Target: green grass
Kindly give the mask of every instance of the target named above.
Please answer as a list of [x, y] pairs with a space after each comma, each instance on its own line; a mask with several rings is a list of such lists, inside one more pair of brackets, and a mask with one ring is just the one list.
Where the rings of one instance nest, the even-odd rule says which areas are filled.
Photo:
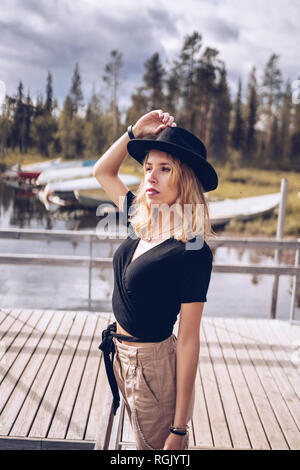
[[[300, 190], [300, 174], [296, 172], [270, 171], [248, 168], [235, 169], [233, 170], [228, 166], [224, 168], [217, 168], [217, 172], [219, 177], [219, 184], [218, 189], [212, 192], [213, 197], [224, 198], [234, 198], [247, 197], [271, 193], [280, 192], [282, 178], [286, 178], [288, 185], [287, 204], [284, 231], [284, 235], [300, 237], [300, 199], [297, 194]], [[272, 236], [276, 235], [277, 226], [278, 208], [276, 208], [271, 216], [261, 216], [249, 221], [238, 221], [233, 219], [226, 227], [227, 231], [253, 235]]]

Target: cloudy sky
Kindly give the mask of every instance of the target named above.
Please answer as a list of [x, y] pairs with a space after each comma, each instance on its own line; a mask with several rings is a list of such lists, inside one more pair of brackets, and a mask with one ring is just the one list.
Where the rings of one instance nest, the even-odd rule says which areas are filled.
[[155, 52], [159, 52], [162, 62], [166, 67], [179, 52], [185, 36], [195, 31], [202, 33], [203, 47], [216, 47], [227, 67], [229, 84], [234, 97], [238, 79], [240, 75], [245, 89], [250, 69], [256, 65], [260, 79], [265, 64], [272, 53], [280, 54], [280, 65], [284, 79], [296, 80], [300, 76], [299, 57], [300, 31], [299, 25], [300, 11], [300, 0], [100, 0], [0, 0], [0, 78], [5, 84], [8, 95], [14, 93], [21, 78], [26, 92], [29, 88], [33, 100], [39, 92], [44, 94], [47, 71], [51, 71], [53, 78], [54, 94], [61, 106], [69, 90], [75, 63], [78, 62], [81, 73], [84, 97], [87, 102], [93, 90], [108, 94], [102, 79], [105, 64], [109, 61], [110, 50], [117, 49], [123, 54], [122, 85], [120, 89], [120, 104], [125, 107], [134, 88], [141, 84], [145, 61]]

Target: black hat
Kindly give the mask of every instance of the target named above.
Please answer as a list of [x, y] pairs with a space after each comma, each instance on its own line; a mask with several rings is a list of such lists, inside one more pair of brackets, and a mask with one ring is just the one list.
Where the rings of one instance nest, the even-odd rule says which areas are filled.
[[212, 165], [207, 162], [207, 156], [206, 147], [200, 139], [190, 132], [183, 128], [175, 126], [174, 127], [168, 126], [160, 132], [155, 140], [149, 139], [133, 139], [128, 142], [127, 147], [128, 153], [142, 165], [146, 155], [150, 150], [155, 149], [163, 151], [177, 157], [191, 167], [202, 184], [206, 192], [216, 189], [218, 185], [218, 177], [216, 172]]

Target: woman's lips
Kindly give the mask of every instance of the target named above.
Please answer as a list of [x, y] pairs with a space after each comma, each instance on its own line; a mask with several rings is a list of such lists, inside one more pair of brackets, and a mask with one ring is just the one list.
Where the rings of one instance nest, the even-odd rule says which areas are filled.
[[154, 195], [159, 194], [159, 192], [155, 190], [149, 189], [145, 191], [147, 192], [146, 193], [150, 196], [150, 195]]

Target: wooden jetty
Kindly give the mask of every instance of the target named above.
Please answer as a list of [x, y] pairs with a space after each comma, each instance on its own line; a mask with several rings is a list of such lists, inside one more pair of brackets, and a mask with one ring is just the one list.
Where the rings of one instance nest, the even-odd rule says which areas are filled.
[[[0, 449], [135, 449], [134, 439], [127, 413], [122, 403], [116, 416], [112, 419], [112, 397], [107, 381], [102, 353], [98, 348], [102, 331], [114, 318], [111, 314], [103, 313], [6, 309], [0, 309]], [[200, 351], [198, 371], [196, 378], [196, 396], [193, 416], [190, 426], [190, 449], [300, 449], [300, 326], [276, 319], [257, 319], [206, 317], [204, 312], [200, 334]], [[173, 332], [177, 334], [178, 322]]]

